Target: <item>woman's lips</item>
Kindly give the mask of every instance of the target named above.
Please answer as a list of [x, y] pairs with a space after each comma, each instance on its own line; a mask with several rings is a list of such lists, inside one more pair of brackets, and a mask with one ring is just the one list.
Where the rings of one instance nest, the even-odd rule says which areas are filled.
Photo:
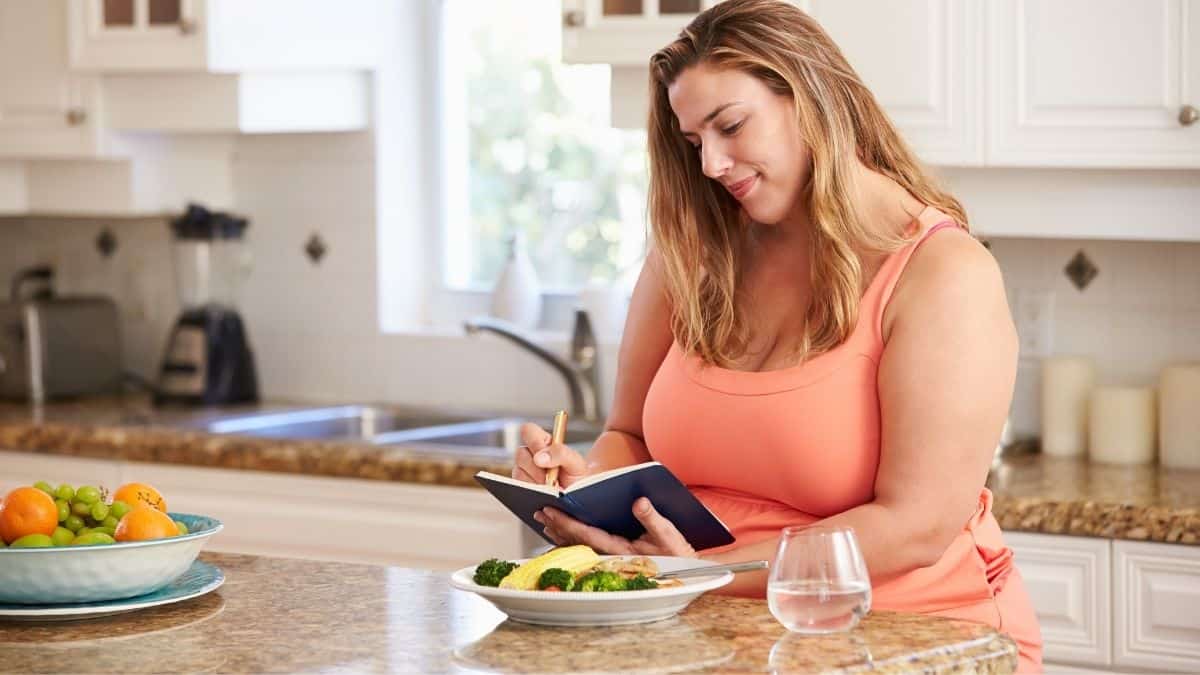
[[726, 187], [734, 197], [739, 201], [745, 198], [757, 182], [758, 177], [757, 174], [730, 185]]

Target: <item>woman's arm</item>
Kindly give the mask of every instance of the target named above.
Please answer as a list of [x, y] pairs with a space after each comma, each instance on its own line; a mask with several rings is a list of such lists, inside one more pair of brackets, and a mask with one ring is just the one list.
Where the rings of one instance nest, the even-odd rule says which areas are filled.
[[[963, 234], [944, 234], [927, 239], [914, 254], [892, 298], [885, 321], [885, 349], [879, 366], [878, 387], [881, 409], [881, 452], [873, 501], [828, 518], [821, 524], [853, 526], [874, 583], [935, 563], [976, 510], [991, 458], [1009, 409], [1016, 371], [1017, 339], [998, 266], [984, 247]], [[721, 562], [774, 558], [778, 537], [710, 557]], [[766, 573], [742, 574], [724, 592], [743, 594], [760, 592], [766, 582]]]
[[[530, 450], [517, 454], [514, 477], [541, 482], [546, 468], [560, 465], [560, 483], [565, 473], [573, 480], [602, 471], [652, 460], [643, 439], [642, 412], [648, 389], [672, 342], [669, 302], [660, 272], [661, 260], [655, 251], [650, 250], [633, 292], [620, 346], [613, 406], [602, 433], [584, 459], [565, 446], [544, 447], [549, 443], [549, 434], [534, 425], [527, 425], [522, 431], [524, 441]], [[546, 463], [532, 460], [543, 447], [550, 453]]]

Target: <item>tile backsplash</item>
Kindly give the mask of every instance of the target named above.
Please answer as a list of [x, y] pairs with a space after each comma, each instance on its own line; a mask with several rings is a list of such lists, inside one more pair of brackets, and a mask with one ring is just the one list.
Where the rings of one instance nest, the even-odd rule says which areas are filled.
[[[424, 335], [380, 335], [378, 324], [374, 230], [366, 210], [351, 221], [339, 222], [345, 213], [327, 212], [320, 218], [291, 207], [276, 215], [260, 195], [274, 190], [295, 192], [295, 184], [272, 186], [258, 182], [258, 197], [246, 200], [252, 223], [248, 235], [255, 262], [243, 303], [257, 357], [265, 396], [315, 400], [374, 400], [413, 404], [474, 406], [543, 412], [565, 401], [563, 385], [553, 372], [503, 341], [489, 338], [468, 339], [452, 333]], [[1168, 363], [1200, 359], [1200, 244], [997, 238], [989, 243], [1004, 273], [1013, 311], [1024, 294], [1053, 294], [1051, 354], [1086, 354], [1096, 359], [1101, 383], [1155, 383], [1159, 370]], [[168, 228], [164, 219], [112, 220], [53, 218], [0, 218], [0, 282], [25, 265], [48, 262], [57, 267], [60, 292], [101, 292], [115, 297], [122, 308], [126, 366], [148, 377], [155, 373], [170, 325], [177, 312]], [[1011, 419], [1011, 430], [1020, 437], [1038, 433], [1039, 360], [1025, 356], [1021, 362]], [[290, 225], [292, 220], [340, 224], [320, 230], [330, 246], [329, 258], [314, 266], [301, 250], [309, 234]], [[1098, 267], [1098, 276], [1081, 291], [1063, 270], [1080, 249]], [[109, 258], [100, 254], [95, 240], [106, 227], [117, 236], [117, 248]], [[610, 389], [615, 373], [615, 349], [608, 349], [604, 368]]]

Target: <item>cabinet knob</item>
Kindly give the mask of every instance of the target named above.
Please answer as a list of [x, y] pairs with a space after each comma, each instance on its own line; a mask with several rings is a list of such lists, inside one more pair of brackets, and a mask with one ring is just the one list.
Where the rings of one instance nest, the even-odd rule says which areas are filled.
[[197, 27], [196, 23], [194, 20], [186, 18], [180, 18], [178, 24], [179, 30], [182, 35], [191, 35], [196, 33]]
[[1178, 118], [1179, 121], [1182, 126], [1190, 126], [1200, 119], [1200, 110], [1191, 105], [1184, 105], [1180, 110]]
[[583, 26], [585, 22], [584, 12], [578, 10], [571, 10], [564, 13], [563, 18], [563, 23], [565, 27], [576, 28]]
[[82, 125], [86, 122], [87, 118], [86, 110], [79, 108], [71, 108], [66, 113], [66, 119], [69, 126], [78, 126]]

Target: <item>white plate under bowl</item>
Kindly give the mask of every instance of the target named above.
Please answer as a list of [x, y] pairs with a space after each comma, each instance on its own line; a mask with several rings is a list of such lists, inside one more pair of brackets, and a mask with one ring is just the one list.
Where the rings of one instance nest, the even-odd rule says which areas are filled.
[[[733, 573], [727, 571], [707, 576], [681, 579], [683, 585], [648, 590], [607, 592], [567, 592], [514, 590], [478, 585], [473, 582], [475, 565], [453, 572], [450, 583], [457, 589], [476, 593], [489, 601], [513, 620], [532, 624], [566, 626], [588, 626], [634, 624], [661, 620], [676, 615], [703, 593], [724, 586], [733, 580]], [[651, 556], [661, 572], [716, 564], [690, 558]], [[630, 556], [600, 556], [604, 559]]]
[[0, 549], [0, 603], [32, 605], [113, 601], [142, 595], [159, 590], [187, 571], [208, 539], [222, 529], [220, 521], [212, 517], [170, 512], [170, 517], [187, 525], [190, 534], [174, 537], [103, 545]]

